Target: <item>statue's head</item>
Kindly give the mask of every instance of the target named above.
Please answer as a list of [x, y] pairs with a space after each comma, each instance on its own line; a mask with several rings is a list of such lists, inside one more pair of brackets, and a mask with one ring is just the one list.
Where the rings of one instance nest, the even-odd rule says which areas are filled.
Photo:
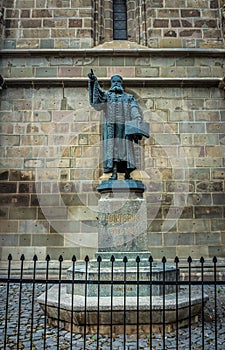
[[111, 84], [110, 91], [121, 92], [123, 92], [124, 91], [123, 86], [123, 78], [119, 75], [115, 75], [111, 77]]

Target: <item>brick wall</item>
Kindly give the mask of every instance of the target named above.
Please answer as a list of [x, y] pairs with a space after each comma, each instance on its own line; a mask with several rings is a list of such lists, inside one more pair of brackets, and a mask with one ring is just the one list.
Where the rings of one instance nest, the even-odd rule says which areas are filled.
[[146, 0], [147, 13], [147, 41], [149, 46], [156, 47], [216, 47], [220, 47], [222, 43], [221, 22], [221, 18], [220, 5], [218, 0], [190, 0], [186, 1], [182, 0], [175, 1], [169, 0]]
[[[8, 89], [1, 92], [1, 167], [1, 239], [2, 245], [1, 256], [4, 260], [11, 251], [16, 257], [25, 251], [29, 259], [35, 251], [43, 259], [48, 252], [54, 260], [62, 252], [67, 259], [75, 252], [79, 259], [86, 253], [94, 254], [97, 240], [97, 206], [98, 196], [96, 189], [101, 173], [99, 166], [101, 162], [100, 139], [100, 115], [91, 109], [88, 102], [87, 79], [84, 87], [75, 87], [87, 74], [91, 67], [103, 79], [115, 73], [121, 73], [127, 83], [131, 75], [135, 81], [127, 85], [127, 89], [134, 94], [139, 101], [144, 112], [145, 119], [151, 123], [151, 138], [144, 143], [144, 180], [147, 187], [149, 248], [157, 258], [164, 254], [171, 257], [177, 255], [184, 257], [190, 254], [194, 257], [219, 255], [224, 256], [224, 232], [225, 228], [224, 209], [224, 183], [225, 179], [224, 164], [225, 102], [223, 89], [206, 85], [207, 79], [224, 76], [223, 56], [164, 57], [160, 55], [135, 55], [111, 57], [110, 50], [105, 57], [71, 58], [56, 58], [50, 52], [44, 57], [17, 58], [17, 56], [3, 59], [3, 73], [9, 78]], [[175, 86], [168, 87], [166, 83], [157, 84], [157, 79], [169, 80], [174, 74], [177, 78], [204, 79], [195, 86], [186, 86], [182, 81]], [[71, 76], [75, 77], [74, 86], [51, 85], [53, 71], [63, 80]], [[10, 85], [10, 81], [14, 78], [14, 84], [21, 76], [29, 78], [31, 71], [38, 84], [24, 86]], [[146, 88], [136, 86], [138, 79], [145, 80]], [[49, 82], [46, 87], [38, 79], [44, 76]]]
[[184, 257], [188, 254], [195, 257], [202, 256], [224, 256], [224, 233], [225, 228], [224, 211], [224, 181], [225, 177], [224, 166], [224, 148], [223, 133], [225, 129], [224, 122], [225, 103], [223, 97], [223, 92], [216, 89], [186, 88], [171, 88], [169, 93], [167, 88], [157, 89], [148, 89], [145, 94], [152, 97], [145, 102], [151, 106], [149, 116], [153, 138], [145, 148], [146, 158], [146, 172], [150, 175], [148, 199], [149, 240], [153, 254], [159, 257], [163, 254], [170, 256], [178, 255]]
[[13, 88], [3, 92], [1, 108], [1, 130], [4, 135], [1, 139], [1, 167], [1, 216], [2, 220], [1, 231], [2, 258], [5, 259], [8, 252], [12, 252], [16, 258], [24, 251], [29, 259], [35, 251], [43, 259], [48, 252], [53, 259], [62, 254], [68, 258], [75, 253], [78, 257], [84, 254], [80, 248], [80, 244], [86, 245], [79, 233], [88, 235], [91, 230], [91, 238], [88, 242], [89, 248], [94, 246], [92, 239], [96, 230], [96, 216], [97, 194], [92, 190], [94, 172], [99, 163], [98, 158], [100, 153], [96, 149], [99, 138], [99, 126], [92, 117], [92, 113], [87, 106], [87, 92], [82, 89], [66, 89], [64, 93], [68, 101], [67, 106], [63, 105], [62, 88], [42, 88], [38, 89], [26, 88], [17, 89]]
[[[180, 5], [175, 8], [173, 1], [143, 1], [141, 9], [136, 7], [137, 1], [128, 1], [128, 25], [129, 41], [108, 43], [112, 38], [112, 2], [107, 0], [103, 9], [99, 0], [95, 2], [75, 0], [49, 1], [22, 0], [8, 1], [0, 0], [0, 5], [4, 8], [3, 35], [0, 73], [6, 79], [7, 89], [1, 90], [0, 127], [1, 132], [0, 211], [1, 222], [0, 229], [0, 259], [5, 260], [10, 252], [17, 260], [23, 252], [29, 261], [35, 252], [43, 260], [48, 253], [54, 260], [61, 254], [68, 260], [74, 253], [79, 259], [88, 254], [93, 255], [97, 249], [97, 214], [98, 194], [96, 190], [101, 174], [100, 116], [88, 104], [87, 75], [91, 67], [107, 88], [111, 74], [121, 74], [124, 78], [126, 90], [136, 96], [144, 113], [144, 118], [151, 123], [151, 138], [142, 143], [142, 171], [134, 176], [142, 176], [147, 188], [149, 249], [155, 258], [166, 256], [172, 258], [176, 255], [180, 257], [219, 256], [224, 258], [225, 216], [225, 199], [224, 195], [225, 177], [224, 162], [225, 104], [222, 78], [225, 76], [224, 47], [221, 25], [222, 21], [222, 2], [212, 1], [179, 1]], [[97, 48], [91, 48], [100, 43]]]
[[[1, 0], [2, 6], [5, 10], [4, 35], [3, 48], [30, 48], [35, 49], [56, 48], [60, 49], [73, 48], [87, 48], [113, 39], [113, 4], [112, 0], [103, 1], [79, 0], [57, 0], [47, 1], [25, 0]], [[179, 0], [175, 2], [171, 0], [145, 0], [140, 3], [136, 1], [127, 1], [128, 29], [128, 40], [153, 48], [164, 47], [208, 47], [223, 48], [223, 43], [222, 23], [223, 19], [223, 1], [213, 0]]]
[[34, 49], [41, 48], [76, 48], [91, 47], [93, 44], [93, 27], [92, 4], [92, 0], [57, 0], [45, 1], [27, 0], [3, 1], [3, 7], [5, 7], [5, 21], [4, 48], [30, 48]]

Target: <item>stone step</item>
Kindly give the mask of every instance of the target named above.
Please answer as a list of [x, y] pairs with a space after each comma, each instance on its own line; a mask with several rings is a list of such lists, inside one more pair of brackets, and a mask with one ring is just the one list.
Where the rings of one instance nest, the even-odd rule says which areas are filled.
[[140, 252], [142, 253], [134, 252], [97, 252], [94, 260], [90, 261], [90, 265], [93, 266], [98, 266], [98, 258], [101, 257], [101, 261], [100, 264], [101, 268], [107, 267], [109, 268], [113, 266], [114, 267], [121, 267], [121, 268], [125, 267], [125, 260], [126, 262], [126, 266], [129, 267], [137, 267], [137, 257], [139, 257], [140, 258], [139, 267], [150, 267], [149, 258], [151, 256], [151, 252]]
[[[71, 280], [74, 275], [75, 280], [84, 281], [84, 283], [75, 283], [74, 288], [74, 294], [80, 295], [84, 295], [85, 291], [85, 278], [89, 281], [87, 288], [87, 296], [98, 296], [98, 284], [101, 283], [101, 296], [110, 296], [112, 286], [114, 292], [114, 296], [119, 296], [123, 295], [124, 289], [124, 282], [126, 279], [126, 292], [128, 296], [137, 296], [137, 287], [135, 281], [137, 281], [137, 270], [136, 266], [127, 266], [126, 271], [123, 265], [113, 266], [113, 275], [111, 266], [99, 266], [98, 262], [92, 261], [86, 265], [86, 263], [80, 263], [76, 265], [75, 273], [73, 273], [72, 268], [68, 269], [67, 274], [67, 279]], [[175, 267], [170, 265], [166, 266], [162, 266], [162, 264], [158, 264], [153, 267], [151, 273], [148, 265], [139, 267], [139, 280], [140, 284], [139, 295], [149, 297], [151, 289], [152, 295], [161, 295], [164, 293], [168, 294], [176, 292], [176, 284], [167, 284], [166, 281], [176, 281], [176, 278], [179, 278], [178, 272]], [[72, 293], [72, 284], [68, 284], [67, 289], [69, 294]], [[146, 282], [141, 284], [141, 280]], [[151, 281], [155, 281], [152, 286]], [[158, 280], [160, 284], [156, 284]], [[106, 284], [106, 281], [111, 282]], [[166, 283], [163, 285], [163, 281]]]
[[102, 260], [106, 260], [110, 261], [112, 256], [116, 259], [114, 260], [122, 260], [123, 262], [124, 257], [127, 257], [128, 261], [131, 260], [135, 260], [136, 262], [136, 258], [139, 257], [141, 261], [142, 259], [149, 261], [150, 256], [152, 255], [151, 252], [147, 251], [136, 252], [128, 251], [130, 252], [114, 251], [108, 252], [100, 251], [95, 254], [96, 259], [96, 261], [98, 257], [101, 256]]
[[[138, 267], [143, 267], [150, 268], [150, 264], [149, 260], [151, 256], [151, 252], [147, 251], [135, 252], [122, 252], [117, 251], [113, 252], [102, 252], [100, 251], [95, 254], [95, 259], [90, 262], [91, 266], [97, 266], [96, 263], [98, 262], [98, 258], [101, 257], [101, 261], [100, 264], [101, 268], [106, 267], [112, 267], [112, 261], [114, 267], [121, 267], [121, 268], [125, 266], [125, 260], [126, 262], [126, 266], [129, 267], [137, 267], [138, 264], [140, 266]], [[153, 266], [157, 265], [153, 261], [152, 266]], [[139, 264], [137, 263], [137, 259], [139, 256]], [[113, 257], [114, 259], [111, 258]]]

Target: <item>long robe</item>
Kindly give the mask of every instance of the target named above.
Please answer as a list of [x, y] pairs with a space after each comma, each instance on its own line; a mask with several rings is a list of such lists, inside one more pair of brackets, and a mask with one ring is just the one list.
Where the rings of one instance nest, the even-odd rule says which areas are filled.
[[104, 173], [112, 172], [114, 162], [117, 161], [118, 172], [125, 172], [127, 168], [131, 171], [136, 168], [135, 161], [134, 140], [132, 136], [125, 136], [125, 122], [137, 118], [142, 118], [142, 113], [133, 95], [124, 92], [120, 94], [110, 91], [103, 90], [99, 85], [97, 80], [93, 81], [89, 81], [89, 97], [90, 105], [97, 111], [103, 111], [102, 139], [103, 139], [103, 153]]

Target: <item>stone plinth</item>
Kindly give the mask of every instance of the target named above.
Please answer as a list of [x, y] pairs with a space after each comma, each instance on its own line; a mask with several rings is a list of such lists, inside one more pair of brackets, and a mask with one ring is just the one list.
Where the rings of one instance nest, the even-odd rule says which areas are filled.
[[136, 252], [146, 251], [147, 247], [147, 210], [146, 201], [143, 195], [145, 187], [141, 181], [129, 180], [116, 180], [112, 181], [108, 180], [102, 182], [98, 189], [101, 194], [98, 207], [98, 220], [99, 224], [98, 237], [98, 242], [99, 252], [106, 251], [120, 251], [125, 252], [138, 251]]
[[[100, 252], [96, 254], [96, 259], [90, 261], [86, 266], [85, 262], [76, 264], [76, 268], [74, 276], [75, 280], [80, 280], [85, 281], [87, 274], [87, 281], [112, 281], [112, 275], [114, 283], [115, 282], [127, 281], [126, 293], [127, 297], [133, 297], [137, 296], [137, 287], [136, 283], [137, 279], [137, 265], [136, 258], [139, 257], [140, 261], [138, 265], [139, 281], [145, 281], [145, 284], [142, 284], [139, 290], [139, 297], [149, 296], [151, 292], [153, 296], [159, 296], [165, 294], [176, 293], [176, 285], [168, 285], [166, 282], [176, 281], [177, 275], [179, 273], [175, 267], [168, 265], [163, 266], [161, 263], [153, 264], [150, 271], [149, 257], [152, 255], [148, 252], [120, 252], [102, 253]], [[98, 297], [98, 284], [88, 284], [86, 291], [88, 297]], [[100, 293], [100, 297], [110, 297], [112, 292], [111, 289], [111, 284], [101, 284]], [[118, 297], [123, 296], [124, 290], [123, 284], [114, 284], [113, 289], [113, 296]], [[85, 294], [85, 283], [81, 284], [75, 284], [73, 287], [74, 294], [84, 296]], [[73, 274], [73, 270], [71, 267], [67, 272], [67, 278], [71, 281]], [[72, 285], [68, 283], [67, 288], [67, 294], [72, 293]], [[159, 284], [153, 284], [157, 281], [165, 281], [165, 285]], [[113, 256], [115, 259], [112, 270], [112, 263], [109, 259]], [[98, 259], [101, 255], [102, 260], [99, 267]], [[127, 257], [126, 267], [124, 261], [124, 257]]]
[[[175, 293], [165, 295], [165, 300], [163, 296], [141, 297], [126, 297], [126, 307], [124, 307], [124, 297], [99, 297], [87, 297], [86, 301], [84, 296], [67, 293], [67, 287], [63, 284], [60, 291], [61, 295], [61, 300], [59, 306], [58, 299], [59, 286], [54, 286], [48, 291], [47, 308], [48, 323], [57, 326], [58, 307], [60, 307], [60, 326], [70, 331], [71, 327], [71, 316], [73, 321], [73, 331], [82, 333], [85, 327], [87, 332], [96, 334], [98, 328], [101, 334], [110, 335], [111, 321], [112, 320], [113, 337], [123, 332], [124, 318], [126, 312], [126, 334], [136, 333], [137, 329], [137, 309], [139, 317], [139, 334], [144, 333], [145, 335], [150, 333], [150, 326], [153, 331], [162, 331], [163, 327], [163, 321], [165, 318], [165, 329], [170, 332], [177, 327], [181, 327], [188, 326], [190, 321], [197, 322], [202, 305], [202, 294], [200, 289], [192, 289], [191, 304], [191, 317], [189, 317], [190, 308], [189, 307], [189, 296], [188, 289], [183, 289], [179, 292], [178, 303]], [[37, 300], [44, 311], [45, 309], [45, 292]], [[205, 294], [204, 302], [209, 298]], [[73, 312], [71, 311], [73, 304]]]
[[102, 194], [99, 200], [98, 218], [99, 226], [99, 249], [94, 260], [76, 263], [75, 269], [71, 268], [67, 271], [67, 283], [60, 286], [61, 299], [59, 304], [58, 298], [59, 286], [52, 287], [48, 293], [47, 302], [45, 293], [37, 299], [47, 314], [51, 324], [59, 325], [57, 318], [60, 313], [60, 325], [68, 330], [72, 325], [74, 332], [83, 332], [84, 328], [87, 332], [94, 333], [98, 330], [103, 334], [108, 334], [111, 328], [115, 334], [120, 333], [125, 321], [127, 334], [134, 332], [137, 321], [137, 314], [139, 321], [139, 328], [146, 334], [150, 332], [150, 323], [153, 330], [160, 330], [164, 325], [167, 330], [187, 325], [192, 321], [196, 321], [203, 302], [208, 299], [205, 295], [203, 301], [201, 291], [192, 292], [191, 299], [187, 289], [180, 288], [176, 283], [179, 278], [179, 271], [176, 267], [165, 264], [152, 262], [151, 253], [147, 251], [147, 215], [146, 204], [143, 194], [145, 188], [142, 182], [133, 180], [121, 181], [114, 181], [103, 181], [97, 190]]

